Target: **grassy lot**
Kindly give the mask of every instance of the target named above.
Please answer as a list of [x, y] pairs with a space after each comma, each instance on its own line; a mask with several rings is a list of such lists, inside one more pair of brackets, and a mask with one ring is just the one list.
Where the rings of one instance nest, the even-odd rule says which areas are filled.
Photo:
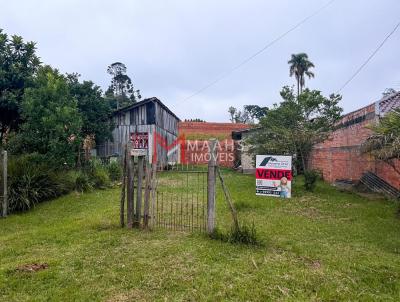
[[[301, 190], [301, 179], [296, 179], [294, 199], [284, 200], [254, 196], [254, 177], [224, 172], [242, 221], [254, 222], [261, 238], [266, 244], [261, 247], [238, 246], [208, 239], [204, 235], [163, 231], [145, 232], [118, 228], [118, 208], [119, 190], [115, 189], [80, 195], [75, 193], [40, 205], [28, 213], [11, 216], [0, 221], [0, 301], [133, 301], [150, 300], [175, 301], [228, 301], [304, 300], [311, 301], [363, 300], [400, 301], [400, 220], [395, 215], [397, 205], [388, 200], [363, 198], [354, 194], [341, 192], [320, 182], [314, 195]], [[218, 222], [221, 229], [229, 227], [229, 213], [219, 191], [218, 198]], [[49, 268], [36, 272], [20, 272], [15, 268], [29, 263], [47, 263]]]

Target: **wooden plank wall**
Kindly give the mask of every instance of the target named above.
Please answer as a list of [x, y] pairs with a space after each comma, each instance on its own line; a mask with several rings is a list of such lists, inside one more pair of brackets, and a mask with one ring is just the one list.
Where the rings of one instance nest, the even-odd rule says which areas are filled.
[[[155, 102], [156, 125], [151, 125], [147, 124], [147, 108], [145, 104], [125, 112], [121, 112], [113, 118], [116, 127], [112, 132], [113, 142], [109, 141], [102, 145], [98, 146], [97, 151], [97, 155], [100, 157], [107, 157], [115, 155], [121, 156], [123, 152], [123, 147], [130, 139], [130, 133], [139, 132], [148, 132], [150, 136], [149, 137], [149, 157], [151, 158], [154, 130], [156, 132], [167, 140], [168, 145], [172, 144], [177, 137], [178, 133], [178, 119], [166, 110], [159, 103]], [[164, 164], [168, 162], [178, 162], [178, 152], [174, 152], [169, 156], [167, 156], [168, 151], [158, 145], [157, 147], [157, 153], [158, 161]]]

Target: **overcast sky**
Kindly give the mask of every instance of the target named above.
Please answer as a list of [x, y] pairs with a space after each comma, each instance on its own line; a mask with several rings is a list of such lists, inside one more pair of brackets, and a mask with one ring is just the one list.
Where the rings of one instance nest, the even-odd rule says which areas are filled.
[[[174, 1], [160, 0], [66, 1], [0, 0], [0, 26], [9, 34], [17, 34], [36, 42], [41, 60], [65, 72], [79, 72], [84, 80], [91, 80], [106, 90], [111, 78], [106, 72], [107, 66], [116, 61], [124, 62], [136, 88], [141, 90], [143, 97], [157, 96], [181, 118], [200, 118], [209, 121], [228, 121], [228, 106], [242, 107], [247, 104], [269, 106], [280, 100], [279, 92], [283, 85], [293, 85], [295, 80], [289, 77], [288, 60], [292, 53], [306, 52], [315, 66], [315, 79], [305, 81], [308, 87], [320, 90], [327, 95], [338, 90], [400, 20], [400, 0], [337, 0], [327, 8], [228, 77], [193, 98], [183, 101], [191, 94], [208, 84], [280, 35], [327, 2], [320, 0], [178, 0]], [[383, 90], [389, 86], [400, 90], [400, 29], [391, 38], [360, 74], [343, 91], [342, 105], [347, 113], [379, 99]]]

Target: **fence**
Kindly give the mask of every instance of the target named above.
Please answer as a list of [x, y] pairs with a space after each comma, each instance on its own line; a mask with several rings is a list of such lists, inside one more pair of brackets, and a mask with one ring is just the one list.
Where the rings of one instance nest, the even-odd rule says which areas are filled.
[[156, 215], [156, 219], [155, 228], [162, 228], [174, 230], [193, 231], [197, 230], [201, 232], [206, 231], [207, 225], [207, 177], [208, 171], [205, 166], [181, 165], [177, 165], [161, 169], [157, 171], [156, 198], [156, 207], [155, 211]]
[[125, 227], [125, 221], [128, 228], [138, 227], [147, 228], [162, 228], [172, 230], [213, 232], [215, 227], [215, 193], [217, 169], [217, 143], [213, 139], [210, 143], [210, 153], [208, 166], [197, 166], [181, 165], [167, 166], [147, 163], [145, 156], [132, 157], [128, 146], [124, 147], [122, 184], [120, 206], [120, 221], [121, 227]]
[[7, 217], [8, 213], [8, 198], [7, 177], [7, 168], [8, 160], [7, 151], [3, 151], [1, 152], [0, 161], [0, 197], [1, 197], [0, 201], [1, 201], [0, 205], [1, 209], [0, 216], [3, 217]]

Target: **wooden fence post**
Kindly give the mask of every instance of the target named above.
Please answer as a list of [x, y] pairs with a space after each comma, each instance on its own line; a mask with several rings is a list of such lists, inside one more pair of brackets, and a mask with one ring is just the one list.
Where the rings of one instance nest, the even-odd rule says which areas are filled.
[[127, 199], [127, 224], [128, 228], [132, 228], [133, 226], [133, 222], [134, 202], [134, 176], [132, 158], [131, 153], [131, 149], [129, 146], [128, 150], [127, 159], [127, 186], [128, 190]]
[[210, 158], [208, 162], [208, 173], [207, 196], [207, 231], [210, 235], [214, 231], [215, 227], [215, 208], [216, 186], [216, 179], [217, 157], [217, 140], [212, 138], [209, 142], [209, 152]]
[[140, 227], [141, 217], [141, 213], [142, 193], [142, 188], [143, 172], [144, 156], [139, 156], [138, 159], [138, 171], [137, 190], [136, 210], [135, 221], [136, 227]]
[[222, 188], [224, 192], [225, 198], [227, 202], [231, 212], [234, 224], [236, 230], [239, 230], [240, 228], [239, 222], [236, 209], [233, 202], [227, 187], [226, 186], [223, 177], [219, 168], [218, 166], [217, 170], [219, 178], [221, 182]]
[[124, 211], [126, 195], [126, 188], [127, 168], [127, 146], [125, 146], [123, 150], [122, 165], [123, 169], [122, 174], [121, 186], [122, 185], [121, 191], [120, 210], [120, 223], [121, 227], [124, 227], [125, 223]]

